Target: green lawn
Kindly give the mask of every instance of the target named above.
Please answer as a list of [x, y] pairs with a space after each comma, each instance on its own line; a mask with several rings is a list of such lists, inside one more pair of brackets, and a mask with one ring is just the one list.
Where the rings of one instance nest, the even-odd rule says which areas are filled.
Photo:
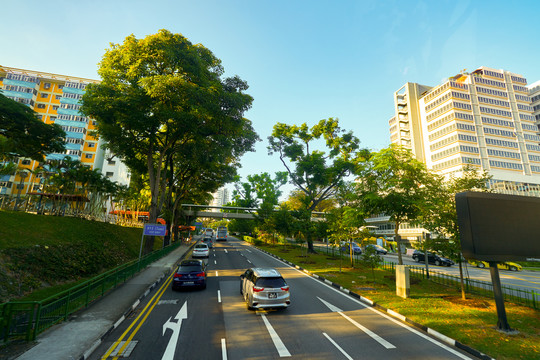
[[307, 250], [289, 246], [264, 244], [258, 243], [259, 247], [334, 282], [371, 300], [382, 306], [393, 310], [419, 323], [429, 327], [462, 343], [500, 360], [509, 359], [540, 359], [540, 311], [512, 303], [505, 303], [509, 324], [520, 333], [513, 335], [506, 335], [496, 330], [497, 317], [494, 299], [468, 294], [466, 300], [462, 300], [458, 289], [442, 286], [426, 280], [411, 278], [410, 298], [404, 300], [396, 295], [395, 278], [393, 273], [386, 270], [365, 268], [358, 265], [352, 268], [347, 258], [342, 261], [343, 269], [340, 273], [340, 259], [323, 254], [305, 255]]

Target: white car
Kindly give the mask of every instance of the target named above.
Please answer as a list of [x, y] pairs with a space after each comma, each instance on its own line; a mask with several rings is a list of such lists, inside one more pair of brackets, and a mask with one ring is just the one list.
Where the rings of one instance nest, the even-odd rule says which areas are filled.
[[204, 243], [198, 243], [194, 246], [193, 250], [192, 255], [193, 258], [198, 257], [204, 257], [208, 258], [209, 257], [209, 253], [210, 251], [208, 245]]

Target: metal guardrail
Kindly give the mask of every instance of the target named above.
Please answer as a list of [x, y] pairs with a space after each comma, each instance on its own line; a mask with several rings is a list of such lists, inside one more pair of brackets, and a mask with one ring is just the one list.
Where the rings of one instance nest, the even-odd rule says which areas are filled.
[[[516, 303], [537, 309], [540, 309], [540, 293], [533, 290], [524, 290], [513, 287], [502, 285], [504, 300]], [[472, 279], [468, 277], [464, 278], [466, 293], [476, 294], [492, 298], [493, 296], [493, 286], [491, 282]], [[450, 275], [429, 269], [429, 280], [445, 286], [461, 288], [459, 276]], [[423, 279], [427, 278], [426, 270], [424, 266], [406, 265], [410, 270], [410, 275]], [[317, 250], [322, 250], [328, 255], [339, 256], [340, 252], [332, 247], [318, 247]], [[394, 272], [396, 263], [384, 261], [379, 266], [385, 270]], [[354, 261], [360, 263], [360, 255], [353, 255]], [[350, 254], [341, 252], [341, 255], [345, 258], [349, 258]]]
[[70, 315], [79, 310], [86, 307], [91, 303], [130, 278], [153, 262], [168, 254], [180, 246], [182, 242], [176, 242], [162, 249], [153, 252], [143, 257], [139, 260], [134, 260], [97, 276], [62, 292], [40, 301], [16, 301], [0, 304], [0, 343], [6, 343], [21, 340], [30, 341], [35, 339], [39, 334], [55, 324], [67, 320]]

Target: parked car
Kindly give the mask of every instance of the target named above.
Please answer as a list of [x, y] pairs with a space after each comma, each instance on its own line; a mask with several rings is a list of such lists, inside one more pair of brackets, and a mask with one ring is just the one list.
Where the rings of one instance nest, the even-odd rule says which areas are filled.
[[[500, 262], [497, 264], [497, 268], [512, 271], [521, 271], [523, 267], [519, 264], [512, 262]], [[471, 260], [467, 260], [470, 264], [479, 268], [487, 268], [489, 267], [489, 263], [484, 261], [476, 260]]]
[[213, 239], [210, 237], [204, 237], [202, 241], [203, 243], [207, 244], [209, 248], [212, 248], [213, 246]]
[[207, 277], [206, 266], [202, 260], [192, 259], [187, 260], [183, 260], [178, 267], [174, 275], [173, 274], [172, 289], [175, 290], [187, 287], [195, 287], [206, 288], [206, 283]]
[[[352, 243], [352, 250], [354, 255], [357, 255], [362, 254], [362, 250], [360, 246], [358, 244], [354, 243]], [[350, 253], [350, 251], [349, 244], [347, 244], [341, 247], [341, 251], [346, 253]]]
[[369, 244], [365, 246], [367, 247], [365, 248], [374, 248], [377, 254], [380, 254], [385, 255], [389, 252], [386, 249], [379, 245], [375, 244]]
[[[430, 252], [428, 252], [428, 262], [437, 266], [450, 266], [454, 264], [455, 263], [451, 260], [434, 253]], [[424, 251], [419, 250], [415, 250], [412, 255], [413, 260], [417, 262], [424, 262], [425, 258]]]
[[240, 277], [240, 291], [247, 305], [248, 309], [270, 308], [279, 307], [286, 307], [290, 306], [290, 291], [289, 287], [279, 272], [273, 268], [249, 268]]
[[207, 244], [203, 243], [196, 243], [193, 249], [192, 256], [193, 258], [200, 257], [209, 257], [209, 248]]

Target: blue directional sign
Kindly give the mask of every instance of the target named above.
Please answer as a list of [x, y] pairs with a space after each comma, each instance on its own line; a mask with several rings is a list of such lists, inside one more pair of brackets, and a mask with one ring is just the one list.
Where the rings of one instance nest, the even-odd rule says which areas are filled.
[[166, 229], [167, 231], [166, 225], [156, 224], [145, 224], [144, 226], [143, 235], [156, 236], [165, 236], [166, 234]]

